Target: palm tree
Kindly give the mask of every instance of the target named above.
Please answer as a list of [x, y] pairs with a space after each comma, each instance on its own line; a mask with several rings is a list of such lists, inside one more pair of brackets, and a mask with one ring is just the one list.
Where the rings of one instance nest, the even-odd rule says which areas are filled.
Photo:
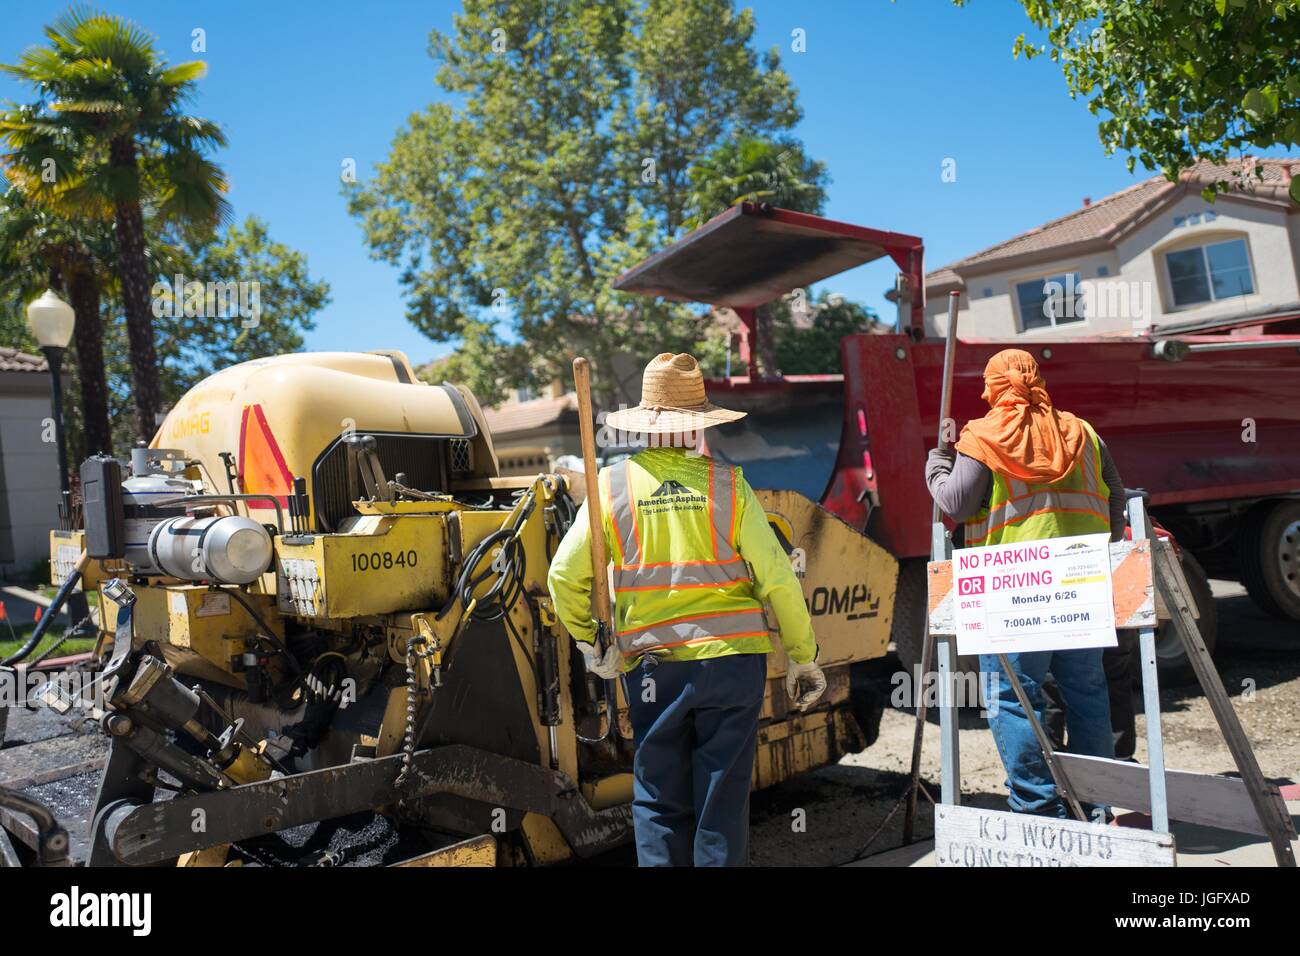
[[0, 297], [25, 302], [49, 286], [67, 297], [77, 317], [74, 327], [75, 358], [80, 392], [81, 446], [88, 453], [112, 451], [112, 439], [109, 423], [107, 378], [105, 369], [101, 309], [101, 263], [111, 244], [107, 229], [87, 222], [80, 227], [56, 216], [27, 199], [21, 191], [12, 187], [0, 200]]
[[751, 138], [725, 142], [711, 153], [698, 159], [688, 172], [691, 189], [688, 200], [689, 215], [683, 225], [692, 230], [739, 201], [759, 202], [803, 212], [819, 214], [825, 205], [827, 176], [825, 164], [807, 158], [801, 145], [793, 140], [771, 140]]
[[183, 107], [207, 67], [201, 60], [168, 67], [151, 36], [128, 19], [75, 7], [44, 30], [49, 45], [29, 48], [15, 65], [0, 65], [0, 69], [36, 88], [38, 104], [9, 110], [0, 121], [0, 133], [10, 149], [3, 157], [11, 183], [62, 215], [82, 215], [108, 205], [112, 212], [118, 277], [128, 333], [137, 437], [147, 440], [155, 430], [161, 395], [150, 301], [151, 275], [146, 245], [145, 211], [154, 229], [173, 224], [198, 234], [209, 232], [230, 217], [224, 174], [206, 153], [226, 140], [215, 123], [187, 115]]

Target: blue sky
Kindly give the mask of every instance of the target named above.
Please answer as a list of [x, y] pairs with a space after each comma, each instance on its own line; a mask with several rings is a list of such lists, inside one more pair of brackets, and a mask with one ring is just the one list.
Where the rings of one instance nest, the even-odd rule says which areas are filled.
[[[1011, 58], [1012, 41], [1029, 23], [1015, 0], [975, 0], [960, 10], [947, 0], [755, 1], [759, 48], [778, 46], [806, 113], [799, 133], [812, 156], [827, 162], [832, 178], [826, 215], [854, 223], [919, 235], [926, 240], [928, 269], [936, 267], [1080, 206], [1083, 196], [1098, 198], [1134, 182], [1121, 156], [1103, 156], [1092, 115], [1068, 96], [1060, 69], [1043, 57], [1031, 63]], [[230, 198], [239, 220], [253, 212], [268, 222], [273, 237], [305, 252], [313, 275], [330, 281], [333, 296], [306, 342], [311, 349], [401, 348], [419, 363], [446, 351], [406, 323], [396, 269], [370, 259], [358, 223], [347, 214], [338, 184], [342, 161], [353, 157], [362, 176], [386, 156], [393, 134], [408, 115], [440, 96], [425, 45], [430, 28], [449, 30], [458, 3], [336, 0], [293, 2], [120, 0], [100, 4], [149, 28], [172, 63], [202, 56], [210, 65], [192, 111], [223, 124], [231, 145], [218, 156], [231, 182]], [[0, 2], [0, 60], [11, 63], [65, 5], [30, 0]], [[895, 315], [883, 296], [895, 270], [883, 261], [828, 281], [827, 288]], [[29, 99], [25, 91], [0, 77], [0, 99]], [[207, 54], [190, 53], [193, 29], [206, 30]], [[791, 30], [806, 30], [807, 52], [790, 52]], [[956, 161], [956, 182], [940, 179], [945, 159]]]

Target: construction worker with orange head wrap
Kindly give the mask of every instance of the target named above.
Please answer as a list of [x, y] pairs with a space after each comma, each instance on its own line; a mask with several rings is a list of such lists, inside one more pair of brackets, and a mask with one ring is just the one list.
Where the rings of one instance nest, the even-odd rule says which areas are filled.
[[[991, 408], [984, 417], [967, 422], [953, 451], [932, 449], [926, 467], [927, 486], [942, 511], [963, 526], [966, 548], [1109, 531], [1112, 541], [1123, 537], [1125, 522], [1125, 489], [1106, 446], [1086, 421], [1054, 407], [1035, 359], [1022, 349], [1006, 349], [994, 355], [985, 367], [983, 396]], [[1101, 648], [1006, 654], [1041, 722], [1046, 702], [1042, 686], [1051, 674], [1066, 702], [1070, 753], [1109, 757], [1114, 756], [1107, 682]], [[1063, 817], [1068, 816], [1027, 717], [995, 655], [981, 655], [981, 672], [999, 674], [998, 701], [989, 723], [1008, 775], [1009, 805], [1015, 811]], [[1105, 810], [1085, 805], [1096, 816]]]

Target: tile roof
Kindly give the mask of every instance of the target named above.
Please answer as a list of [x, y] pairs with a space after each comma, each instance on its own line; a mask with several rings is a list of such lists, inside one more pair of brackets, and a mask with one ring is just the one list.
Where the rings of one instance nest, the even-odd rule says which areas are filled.
[[[1165, 202], [1212, 181], [1241, 174], [1244, 163], [1217, 165], [1202, 160], [1183, 173], [1178, 183], [1172, 183], [1160, 175], [1148, 179], [927, 274], [927, 289], [961, 284], [961, 271], [1030, 254], [1087, 243], [1110, 244], [1144, 219], [1146, 214]], [[1288, 202], [1287, 191], [1293, 166], [1300, 173], [1300, 160], [1258, 159], [1244, 162], [1257, 164], [1263, 175], [1262, 181], [1251, 179], [1232, 195], [1247, 195], [1270, 202]]]
[[44, 357], [25, 353], [9, 347], [0, 347], [0, 371], [29, 372], [40, 372], [49, 373], [48, 365]]
[[576, 394], [569, 393], [556, 398], [542, 398], [521, 402], [507, 404], [483, 410], [489, 428], [494, 435], [523, 432], [555, 423], [571, 410], [575, 415], [578, 409]]

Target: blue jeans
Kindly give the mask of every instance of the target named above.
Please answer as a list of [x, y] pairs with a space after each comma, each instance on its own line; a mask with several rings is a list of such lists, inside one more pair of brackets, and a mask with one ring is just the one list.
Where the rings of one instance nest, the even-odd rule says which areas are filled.
[[633, 821], [639, 866], [741, 866], [748, 865], [749, 797], [766, 673], [766, 654], [744, 654], [694, 661], [647, 662], [625, 675], [635, 741]]
[[[1041, 685], [1049, 671], [1053, 675], [1066, 702], [1066, 720], [1070, 753], [1104, 757], [1114, 757], [1107, 681], [1103, 667], [1101, 649], [1079, 649], [1006, 655], [1041, 723], [1046, 702]], [[1068, 809], [1060, 797], [1028, 719], [996, 655], [980, 655], [980, 670], [998, 674], [997, 711], [990, 715], [990, 728], [1008, 776], [1009, 804], [1012, 811], [1068, 818]], [[1082, 808], [1091, 816], [1101, 808], [1085, 803]]]

